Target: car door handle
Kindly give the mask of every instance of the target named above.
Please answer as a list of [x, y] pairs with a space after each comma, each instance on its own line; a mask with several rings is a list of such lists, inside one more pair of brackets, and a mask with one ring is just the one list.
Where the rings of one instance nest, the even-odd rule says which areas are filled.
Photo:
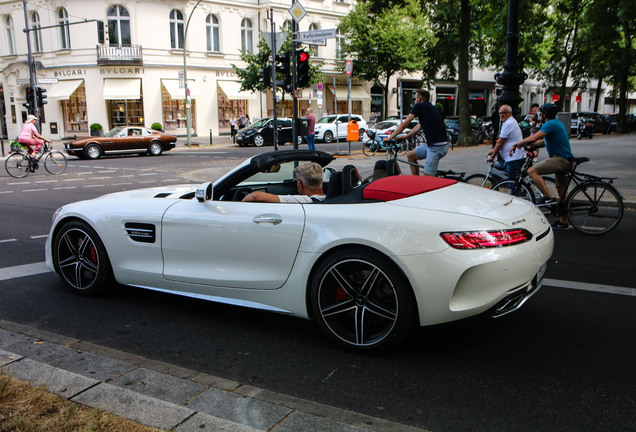
[[268, 224], [277, 225], [281, 223], [283, 218], [279, 215], [271, 214], [264, 214], [254, 217], [253, 222], [259, 224]]

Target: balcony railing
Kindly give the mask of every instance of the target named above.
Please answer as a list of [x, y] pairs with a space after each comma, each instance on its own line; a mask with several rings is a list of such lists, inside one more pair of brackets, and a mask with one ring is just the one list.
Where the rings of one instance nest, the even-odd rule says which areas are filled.
[[111, 45], [105, 46], [97, 45], [97, 63], [100, 65], [142, 65], [143, 63], [142, 49], [141, 45]]

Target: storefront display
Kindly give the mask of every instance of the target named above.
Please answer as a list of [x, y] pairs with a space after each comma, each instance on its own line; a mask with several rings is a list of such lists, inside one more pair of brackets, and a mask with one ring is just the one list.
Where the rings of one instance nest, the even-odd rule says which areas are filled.
[[71, 136], [78, 133], [88, 133], [87, 109], [85, 83], [82, 81], [80, 85], [76, 88], [74, 92], [69, 95], [67, 99], [60, 101], [62, 105], [64, 125], [64, 131], [66, 136]]

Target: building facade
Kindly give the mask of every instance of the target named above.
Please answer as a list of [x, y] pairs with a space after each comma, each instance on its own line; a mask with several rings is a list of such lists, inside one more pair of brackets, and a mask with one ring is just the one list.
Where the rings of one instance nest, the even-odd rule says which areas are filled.
[[[187, 109], [191, 114], [191, 133], [201, 136], [228, 134], [230, 129], [230, 119], [246, 114], [252, 119], [272, 115], [272, 93], [243, 92], [232, 65], [242, 67], [241, 50], [255, 51], [262, 31], [271, 30], [267, 14], [272, 9], [276, 29], [291, 23], [290, 0], [269, 3], [262, 0], [203, 0], [199, 2], [178, 0], [29, 0], [25, 14], [22, 0], [0, 0], [0, 108], [1, 132], [4, 137], [16, 137], [27, 115], [25, 91], [29, 84], [27, 35], [23, 30], [28, 27], [38, 87], [45, 88], [48, 102], [41, 110], [42, 133], [54, 140], [89, 135], [91, 124], [99, 123], [105, 131], [120, 124], [149, 126], [158, 121], [168, 133], [185, 136]], [[303, 90], [299, 97], [299, 115], [310, 105], [317, 115], [348, 112], [347, 79], [337, 61], [342, 35], [338, 32], [336, 38], [327, 39], [324, 45], [313, 46], [312, 64], [319, 66], [325, 82]], [[300, 31], [337, 29], [340, 19], [353, 9], [352, 0], [302, 0], [307, 15], [299, 22]], [[471, 110], [474, 116], [490, 115], [499, 88], [494, 83], [494, 71], [472, 70], [470, 86]], [[384, 98], [381, 90], [353, 79], [351, 95], [351, 112], [370, 120], [376, 118]], [[421, 76], [399, 76], [392, 80], [388, 103], [389, 114], [408, 113]], [[457, 83], [439, 81], [432, 90], [435, 100], [441, 104], [446, 115], [456, 115]], [[538, 84], [530, 81], [521, 88], [525, 100], [521, 112], [527, 112], [531, 103], [551, 100], [551, 96]], [[593, 93], [582, 93], [581, 102], [571, 102], [572, 111], [590, 110]], [[287, 100], [279, 105], [279, 116], [291, 116], [291, 99], [287, 94]], [[601, 112], [615, 111], [612, 106], [602, 104]], [[104, 23], [103, 32], [99, 31], [96, 19]], [[188, 94], [184, 87], [187, 75]]]

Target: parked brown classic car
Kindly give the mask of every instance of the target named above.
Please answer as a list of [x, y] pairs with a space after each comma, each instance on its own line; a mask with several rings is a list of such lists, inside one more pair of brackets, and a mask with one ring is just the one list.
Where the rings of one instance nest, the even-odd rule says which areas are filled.
[[65, 151], [70, 155], [76, 156], [82, 159], [97, 159], [106, 154], [113, 153], [133, 153], [146, 154], [157, 156], [175, 147], [176, 137], [165, 133], [143, 127], [133, 126], [118, 126], [109, 131], [103, 136], [94, 136], [82, 138], [69, 143], [65, 143]]

